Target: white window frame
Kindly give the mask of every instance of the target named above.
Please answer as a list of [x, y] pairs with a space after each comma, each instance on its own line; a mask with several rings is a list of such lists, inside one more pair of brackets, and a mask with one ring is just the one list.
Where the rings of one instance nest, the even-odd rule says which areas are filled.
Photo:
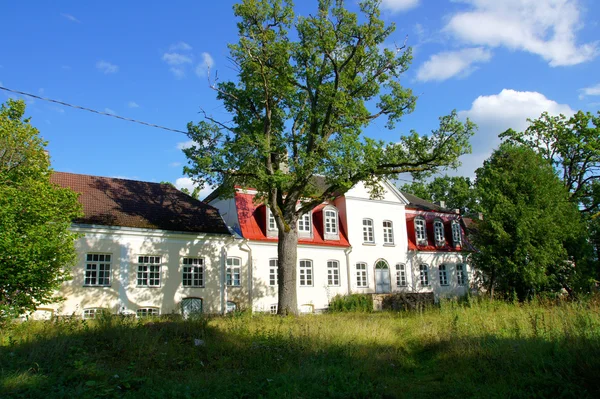
[[[421, 217], [422, 216], [418, 216], [414, 218], [415, 237], [417, 245], [427, 245], [427, 239], [426, 222], [425, 218]], [[422, 221], [422, 226], [421, 224]]]
[[434, 236], [435, 244], [437, 247], [441, 247], [445, 245], [445, 237], [444, 224], [442, 220], [438, 218], [436, 218], [433, 223]]
[[456, 247], [462, 246], [462, 230], [460, 224], [458, 220], [453, 220], [451, 223], [452, 236], [453, 244]]
[[157, 317], [161, 314], [159, 308], [155, 307], [141, 307], [136, 310], [136, 317], [139, 318]]
[[300, 216], [298, 220], [298, 235], [301, 237], [310, 237], [312, 234], [312, 221], [311, 212], [310, 212]]
[[373, 219], [365, 218], [364, 218], [362, 222], [363, 228], [363, 243], [370, 244], [375, 244]]
[[429, 275], [429, 265], [425, 264], [420, 264], [419, 267], [419, 281], [422, 287], [428, 287], [430, 286]]
[[299, 261], [299, 285], [302, 287], [312, 287], [314, 283], [313, 278], [314, 277], [313, 272], [313, 260], [303, 259]]
[[82, 319], [86, 319], [86, 320], [90, 319], [94, 319], [98, 317], [98, 315], [104, 312], [108, 312], [108, 310], [104, 308], [101, 308], [95, 307], [93, 308], [84, 308], [82, 314]]
[[267, 207], [267, 213], [266, 222], [267, 230], [274, 231], [278, 231], [278, 228], [273, 214], [270, 208], [271, 207]]
[[328, 286], [340, 286], [340, 262], [336, 260], [328, 260], [327, 263], [327, 270]]
[[447, 286], [449, 285], [448, 272], [448, 268], [446, 264], [443, 264], [439, 266], [439, 276], [440, 286]]
[[339, 214], [338, 209], [331, 205], [328, 205], [322, 209], [323, 215], [323, 230], [325, 239], [338, 240], [339, 238]]
[[368, 288], [369, 285], [368, 280], [368, 270], [367, 263], [365, 262], [357, 262], [355, 266], [356, 274], [356, 284], [357, 288]]
[[277, 286], [278, 284], [278, 260], [279, 259], [275, 258], [273, 259], [269, 259], [269, 286]]
[[110, 286], [112, 266], [111, 263], [112, 257], [112, 253], [87, 253], [86, 258], [84, 274], [84, 286], [89, 287], [97, 287]]
[[407, 286], [406, 265], [402, 263], [398, 263], [397, 265], [396, 263], [396, 277], [397, 287], [405, 287]]
[[237, 257], [227, 257], [226, 262], [226, 285], [232, 287], [241, 287], [241, 258]]
[[269, 308], [269, 313], [272, 314], [277, 314], [278, 306], [278, 304], [271, 304]]
[[[205, 282], [204, 275], [205, 267], [204, 258], [194, 257], [182, 257], [182, 287], [199, 287], [201, 288], [205, 286]], [[190, 283], [186, 283], [187, 280]]]
[[468, 277], [466, 268], [466, 264], [462, 263], [458, 263], [460, 264], [456, 264], [457, 282], [458, 286], [466, 286], [468, 282]]
[[[384, 245], [394, 245], [394, 243], [393, 222], [389, 220], [384, 220], [382, 224], [383, 226], [383, 235]], [[386, 224], [390, 224], [387, 227]]]
[[137, 272], [137, 287], [150, 288], [157, 288], [161, 286], [162, 256], [158, 255], [138, 255]]

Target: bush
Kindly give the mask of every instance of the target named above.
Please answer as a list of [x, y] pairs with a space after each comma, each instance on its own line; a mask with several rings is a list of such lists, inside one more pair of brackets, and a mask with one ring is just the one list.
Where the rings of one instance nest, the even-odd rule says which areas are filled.
[[336, 295], [331, 301], [329, 305], [329, 312], [373, 312], [373, 303], [372, 299], [369, 295], [363, 294], [351, 294], [349, 295]]

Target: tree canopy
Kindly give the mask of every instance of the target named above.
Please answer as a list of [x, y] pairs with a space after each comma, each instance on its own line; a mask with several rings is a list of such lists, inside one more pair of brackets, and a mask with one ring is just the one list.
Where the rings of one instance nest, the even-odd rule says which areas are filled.
[[[469, 121], [460, 123], [455, 112], [440, 118], [439, 128], [427, 136], [413, 132], [390, 143], [363, 136], [363, 130], [377, 118], [386, 118], [385, 126], [390, 129], [415, 107], [416, 97], [400, 83], [401, 76], [408, 68], [412, 57], [410, 47], [389, 42], [395, 28], [394, 24], [386, 25], [380, 17], [379, 1], [365, 0], [359, 3], [359, 14], [349, 11], [342, 0], [318, 0], [315, 14], [295, 17], [292, 1], [270, 0], [245, 0], [233, 7], [238, 21], [238, 42], [230, 45], [230, 59], [236, 69], [238, 81], [214, 82], [212, 86], [232, 118], [230, 122], [221, 121], [205, 113], [202, 122], [188, 124], [188, 135], [197, 144], [184, 150], [189, 160], [185, 172], [202, 187], [206, 183], [232, 192], [234, 185], [255, 188], [258, 192], [257, 199], [270, 206], [279, 230], [279, 313], [296, 312], [296, 224], [298, 217], [325, 201], [343, 193], [362, 180], [375, 196], [381, 193], [380, 178], [406, 172], [421, 174], [459, 165], [459, 156], [470, 151], [469, 139], [476, 127]], [[312, 182], [315, 175], [324, 176], [327, 188], [319, 190]]]
[[38, 304], [52, 302], [54, 292], [63, 281], [70, 278], [69, 266], [75, 262], [74, 234], [68, 230], [72, 220], [81, 213], [76, 194], [70, 190], [57, 187], [50, 182], [51, 171], [48, 157], [44, 150], [46, 144], [40, 136], [38, 130], [30, 125], [30, 119], [24, 119], [25, 105], [23, 101], [8, 100], [6, 104], [0, 105], [0, 319], [34, 310]]
[[442, 177], [437, 177], [430, 181], [416, 180], [408, 184], [404, 184], [400, 189], [407, 192], [429, 201], [436, 202], [444, 201], [446, 208], [453, 209], [460, 209], [462, 215], [467, 214], [478, 210], [474, 183], [467, 177], [446, 175]]

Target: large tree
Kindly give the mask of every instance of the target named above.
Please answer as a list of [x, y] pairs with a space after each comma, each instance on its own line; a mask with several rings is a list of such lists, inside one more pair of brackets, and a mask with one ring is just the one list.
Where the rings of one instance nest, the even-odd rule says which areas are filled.
[[[459, 164], [458, 157], [471, 150], [468, 141], [474, 130], [472, 122], [459, 123], [455, 113], [441, 118], [439, 128], [430, 134], [421, 136], [414, 132], [392, 144], [362, 136], [363, 129], [378, 118], [387, 118], [386, 127], [391, 129], [407, 113], [413, 110], [416, 100], [411, 91], [400, 84], [400, 77], [407, 69], [411, 60], [410, 48], [395, 45], [389, 41], [395, 25], [387, 25], [380, 19], [379, 0], [360, 1], [358, 14], [347, 10], [342, 0], [319, 0], [315, 15], [295, 17], [291, 1], [271, 0], [245, 0], [233, 7], [238, 21], [239, 42], [230, 46], [230, 58], [237, 71], [238, 80], [212, 84], [232, 119], [229, 123], [205, 114], [202, 122], [188, 124], [189, 137], [198, 144], [184, 151], [190, 160], [185, 172], [202, 186], [206, 183], [220, 186], [231, 194], [235, 185], [255, 188], [258, 192], [257, 200], [270, 207], [278, 227], [279, 287], [279, 314], [296, 313], [297, 218], [322, 203], [344, 193], [358, 182], [363, 180], [374, 196], [381, 195], [380, 179], [404, 172], [421, 173]], [[311, 183], [314, 175], [324, 175], [327, 187], [319, 190]]]
[[477, 171], [476, 187], [485, 218], [478, 223], [474, 243], [478, 251], [472, 255], [477, 268], [484, 272], [489, 290], [493, 294], [496, 289], [505, 295], [515, 293], [522, 300], [537, 292], [547, 290], [554, 291], [562, 287], [569, 288], [567, 280], [573, 269], [573, 264], [568, 256], [566, 248], [570, 242], [580, 236], [582, 227], [576, 205], [569, 201], [569, 194], [559, 178], [555, 174], [551, 165], [531, 148], [504, 142]]
[[81, 214], [76, 194], [70, 190], [57, 187], [50, 182], [51, 172], [48, 157], [44, 150], [46, 144], [40, 136], [38, 130], [30, 125], [30, 119], [24, 119], [25, 105], [23, 101], [8, 100], [7, 105], [0, 105], [0, 319], [34, 310], [37, 305], [52, 301], [54, 292], [62, 282], [70, 277], [69, 266], [75, 262], [74, 234], [69, 231], [71, 220]]

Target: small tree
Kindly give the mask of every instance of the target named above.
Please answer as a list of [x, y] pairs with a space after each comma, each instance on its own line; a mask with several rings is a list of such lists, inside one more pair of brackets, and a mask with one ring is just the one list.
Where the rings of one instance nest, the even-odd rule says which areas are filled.
[[496, 289], [505, 294], [516, 293], [521, 300], [537, 292], [556, 289], [555, 285], [564, 286], [573, 266], [569, 260], [565, 246], [568, 241], [581, 234], [580, 218], [576, 206], [570, 201], [568, 192], [553, 171], [551, 164], [527, 147], [504, 142], [477, 171], [476, 188], [485, 217], [478, 225], [473, 241], [478, 251], [473, 254], [476, 267], [485, 273], [491, 295]]
[[74, 263], [76, 256], [74, 245], [75, 234], [69, 232], [71, 220], [80, 215], [80, 208], [76, 194], [70, 190], [57, 187], [50, 182], [49, 160], [44, 150], [46, 143], [40, 138], [38, 130], [30, 125], [30, 119], [24, 119], [25, 105], [23, 101], [9, 100], [7, 104], [0, 106], [0, 319], [21, 314], [26, 311], [33, 311], [38, 304], [52, 302], [54, 291], [71, 275], [68, 267]]
[[[297, 219], [323, 202], [344, 193], [362, 180], [375, 196], [381, 195], [380, 179], [385, 176], [394, 177], [403, 172], [424, 173], [448, 166], [458, 166], [458, 156], [470, 151], [468, 141], [474, 130], [472, 122], [460, 123], [454, 114], [440, 118], [440, 128], [428, 136], [419, 136], [415, 131], [393, 144], [361, 137], [363, 129], [378, 118], [387, 117], [386, 127], [392, 129], [402, 116], [414, 109], [416, 97], [400, 84], [400, 76], [408, 69], [412, 51], [404, 46], [389, 46], [386, 42], [394, 30], [394, 25], [386, 26], [379, 16], [379, 0], [360, 1], [360, 16], [347, 10], [342, 0], [319, 0], [316, 15], [295, 18], [291, 1], [271, 0], [245, 0], [233, 7], [238, 21], [239, 42], [230, 46], [230, 58], [237, 69], [238, 81], [217, 83], [212, 86], [232, 118], [231, 123], [220, 121], [208, 115], [198, 124], [188, 124], [189, 137], [198, 144], [184, 151], [190, 162], [185, 172], [202, 187], [207, 183], [233, 193], [234, 185], [256, 188], [257, 200], [268, 205], [273, 213], [278, 229], [279, 313], [296, 313]], [[324, 175], [327, 187], [319, 191], [312, 183], [314, 175]]]

